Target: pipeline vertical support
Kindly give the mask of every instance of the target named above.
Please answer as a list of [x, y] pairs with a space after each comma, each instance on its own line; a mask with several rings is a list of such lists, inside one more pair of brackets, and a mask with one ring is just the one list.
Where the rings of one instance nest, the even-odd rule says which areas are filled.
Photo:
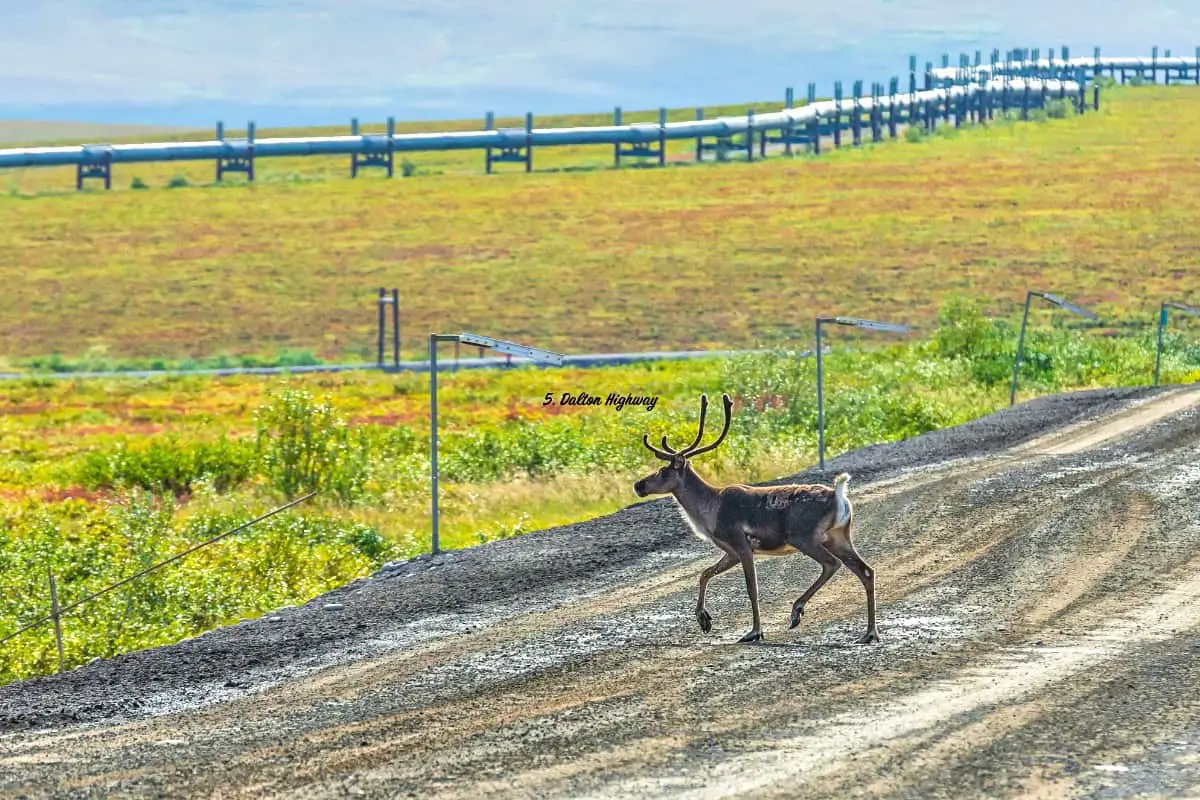
[[[485, 174], [491, 174], [493, 170], [493, 156], [491, 146], [485, 149]], [[494, 117], [494, 111], [487, 111], [485, 115], [485, 131], [491, 131], [495, 130]]]
[[533, 147], [532, 142], [533, 116], [533, 112], [527, 112], [525, 118], [525, 173], [531, 173], [533, 165]]
[[852, 90], [852, 118], [851, 122], [852, 142], [854, 147], [859, 147], [861, 144], [861, 115], [862, 111], [861, 107], [862, 83], [861, 79], [854, 82]]
[[[223, 144], [225, 139], [224, 128], [223, 121], [217, 121], [216, 126], [215, 137], [217, 141]], [[218, 157], [216, 161], [215, 172], [215, 177], [217, 182], [221, 182], [223, 175], [223, 157]]]
[[253, 182], [255, 178], [255, 145], [256, 127], [254, 121], [249, 121], [247, 128], [247, 141], [246, 172], [248, 181]]
[[[622, 147], [619, 142], [614, 145], [614, 163], [613, 165], [615, 169], [620, 168], [621, 164]], [[614, 107], [613, 120], [614, 127], [622, 126], [622, 110], [620, 106]]]
[[[793, 155], [792, 148], [792, 141], [794, 137], [795, 125], [795, 120], [790, 115], [785, 128], [782, 132], [784, 140], [785, 156], [790, 157]], [[792, 87], [787, 87], [785, 91], [785, 106], [789, 111], [794, 108], [794, 91]]]
[[[357, 153], [351, 153], [351, 177], [356, 179], [358, 172], [359, 158]], [[360, 135], [358, 118], [356, 117], [351, 119], [350, 131], [350, 135], [356, 137]]]
[[843, 114], [843, 108], [842, 103], [843, 95], [842, 84], [840, 80], [835, 82], [834, 90], [835, 100], [834, 118], [833, 135], [834, 139], [833, 143], [835, 148], [840, 148], [841, 144], [841, 134]]
[[747, 109], [746, 116], [746, 156], [748, 163], [754, 160], [754, 109]]
[[668, 116], [668, 110], [664, 107], [660, 107], [659, 112], [658, 147], [658, 162], [660, 167], [666, 166], [666, 127]]
[[[701, 136], [697, 136], [695, 142], [695, 162], [700, 163], [703, 159], [703, 139]], [[704, 109], [698, 106], [695, 110], [695, 119], [701, 122], [704, 118]]]
[[897, 118], [896, 120], [897, 107], [898, 77], [894, 77], [890, 79], [889, 92], [889, 108], [888, 119], [889, 137], [893, 139], [897, 138]]

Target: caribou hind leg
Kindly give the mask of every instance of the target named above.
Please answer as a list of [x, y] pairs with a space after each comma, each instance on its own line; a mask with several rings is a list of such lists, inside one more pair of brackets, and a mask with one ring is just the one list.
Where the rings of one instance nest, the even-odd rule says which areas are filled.
[[867, 631], [858, 641], [861, 645], [880, 641], [876, 625], [875, 572], [857, 551], [853, 543], [852, 523], [830, 531], [825, 547], [842, 561], [849, 570], [858, 577], [865, 590], [867, 605]]
[[841, 561], [829, 551], [819, 545], [805, 547], [804, 552], [820, 564], [822, 571], [820, 575], [813, 583], [793, 604], [789, 629], [793, 629], [798, 626], [806, 604], [833, 576], [841, 566]]

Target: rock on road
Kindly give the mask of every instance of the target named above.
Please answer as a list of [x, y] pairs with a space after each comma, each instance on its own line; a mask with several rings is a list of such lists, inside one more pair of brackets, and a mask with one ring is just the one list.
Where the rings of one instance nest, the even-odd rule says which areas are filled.
[[1179, 388], [1089, 391], [1035, 400], [956, 428], [851, 453], [788, 480], [826, 480], [839, 470], [851, 472], [859, 549], [878, 571], [880, 646], [855, 645], [865, 620], [862, 586], [843, 569], [809, 604], [799, 629], [787, 631], [791, 602], [817, 576], [816, 564], [800, 556], [759, 561], [765, 645], [734, 645], [749, 624], [749, 608], [740, 571], [731, 571], [709, 585], [713, 633], [702, 635], [693, 616], [698, 574], [719, 554], [690, 535], [668, 499], [641, 503], [604, 518], [398, 565], [298, 607], [179, 643], [88, 665], [67, 674], [0, 687], [0, 797], [632, 797], [1162, 797], [1200, 794], [1200, 389]]

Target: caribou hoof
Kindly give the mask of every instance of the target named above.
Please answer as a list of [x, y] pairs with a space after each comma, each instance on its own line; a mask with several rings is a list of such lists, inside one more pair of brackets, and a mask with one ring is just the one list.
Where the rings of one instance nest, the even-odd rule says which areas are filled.
[[878, 632], [873, 628], [857, 640], [859, 644], [863, 644], [880, 643], [880, 638]]
[[804, 612], [804, 605], [797, 601], [794, 605], [792, 611], [789, 629], [793, 629], [798, 626], [799, 623]]
[[760, 630], [755, 629], [751, 631], [741, 638], [738, 643], [755, 643], [763, 640], [763, 636]]
[[703, 633], [710, 633], [712, 625], [712, 620], [711, 616], [707, 610], [703, 608], [697, 610], [696, 615], [698, 623]]

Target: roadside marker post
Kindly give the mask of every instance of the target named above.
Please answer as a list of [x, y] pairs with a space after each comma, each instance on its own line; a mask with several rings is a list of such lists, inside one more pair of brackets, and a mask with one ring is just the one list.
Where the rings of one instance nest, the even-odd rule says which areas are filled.
[[898, 333], [907, 333], [909, 329], [907, 325], [882, 322], [851, 317], [839, 316], [835, 317], [817, 317], [816, 322], [816, 350], [818, 423], [819, 465], [820, 469], [824, 470], [824, 433], [823, 388], [822, 331], [823, 324], [833, 324], [871, 330]]
[[1200, 308], [1193, 307], [1185, 304], [1167, 301], [1161, 304], [1157, 330], [1156, 356], [1154, 372], [1154, 385], [1158, 387], [1160, 379], [1160, 367], [1163, 344], [1163, 333], [1168, 323], [1169, 309], [1174, 309], [1190, 316], [1200, 317]]
[[1019, 372], [1023, 357], [1023, 346], [1032, 298], [1038, 297], [1075, 315], [1094, 320], [1098, 318], [1096, 314], [1088, 310], [1050, 293], [1035, 291], [1027, 291], [1019, 337], [1017, 353], [1015, 358], [1012, 381], [1010, 391], [1010, 407], [1015, 404], [1015, 396], [1018, 384]]
[[473, 345], [483, 349], [490, 349], [505, 354], [510, 358], [516, 356], [538, 363], [561, 365], [564, 359], [562, 354], [530, 347], [507, 341], [464, 332], [455, 334], [444, 334], [430, 333], [429, 339], [430, 403], [431, 485], [431, 550], [434, 555], [439, 553], [438, 437], [437, 418], [438, 405], [437, 396], [437, 348], [442, 341]]

